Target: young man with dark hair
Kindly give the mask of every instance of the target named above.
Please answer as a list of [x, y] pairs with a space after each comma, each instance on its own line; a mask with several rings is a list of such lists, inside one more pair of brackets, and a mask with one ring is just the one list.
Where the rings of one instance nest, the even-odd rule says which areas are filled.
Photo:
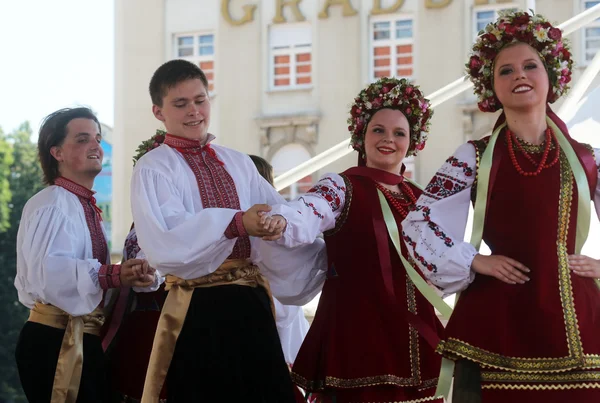
[[107, 290], [124, 286], [149, 287], [156, 283], [154, 273], [145, 260], [131, 259], [120, 265], [111, 265], [109, 252], [102, 223], [101, 211], [96, 205], [92, 189], [95, 178], [102, 169], [103, 151], [100, 144], [102, 137], [99, 121], [88, 107], [57, 110], [45, 119], [39, 133], [38, 150], [45, 183], [49, 186], [33, 196], [24, 207], [17, 237], [17, 271], [15, 282], [20, 302], [31, 309], [29, 319], [22, 329], [16, 349], [16, 360], [22, 385], [29, 402], [107, 402], [106, 379], [100, 336], [100, 330], [104, 322], [103, 297]]
[[210, 101], [205, 74], [195, 65], [183, 60], [172, 60], [159, 67], [152, 78], [150, 88], [154, 115], [168, 129], [163, 144], [147, 153], [137, 161], [133, 174], [131, 188], [132, 210], [139, 243], [151, 266], [166, 277], [166, 288], [169, 292], [161, 313], [146, 378], [142, 402], [157, 402], [162, 385], [167, 380], [167, 402], [247, 402], [280, 403], [294, 402], [293, 389], [275, 326], [270, 288], [277, 297], [286, 296], [300, 304], [317, 293], [324, 278], [320, 269], [324, 265], [323, 244], [318, 242], [302, 251], [302, 259], [289, 259], [290, 265], [278, 265], [276, 273], [269, 270], [268, 260], [276, 261], [277, 250], [260, 239], [278, 239], [287, 224], [281, 216], [268, 217], [266, 225], [261, 224], [261, 216], [270, 210], [269, 204], [282, 203], [284, 199], [259, 174], [247, 155], [224, 147], [210, 144], [214, 137], [208, 131], [210, 120]]

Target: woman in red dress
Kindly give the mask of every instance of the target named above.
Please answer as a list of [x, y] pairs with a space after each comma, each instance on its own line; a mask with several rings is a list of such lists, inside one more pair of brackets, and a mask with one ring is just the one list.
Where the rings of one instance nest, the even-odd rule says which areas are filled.
[[[541, 16], [518, 12], [501, 13], [497, 21], [487, 26], [477, 39], [467, 68], [479, 99], [479, 108], [486, 113], [503, 109], [491, 136], [462, 145], [445, 163], [431, 181], [404, 223], [404, 240], [411, 254], [429, 279], [447, 294], [462, 292], [437, 351], [456, 362], [454, 401], [494, 403], [507, 402], [599, 402], [600, 396], [600, 290], [593, 279], [600, 277], [600, 262], [580, 254], [590, 220], [590, 200], [600, 197], [597, 184], [599, 152], [570, 138], [566, 126], [548, 107], [568, 89], [572, 65], [571, 55], [560, 31]], [[472, 244], [463, 241], [470, 201], [474, 203], [475, 213]], [[488, 256], [477, 253], [482, 237], [493, 253]]]
[[414, 155], [424, 147], [432, 111], [418, 88], [405, 80], [383, 78], [361, 91], [351, 109], [349, 121], [352, 147], [359, 152], [359, 165], [340, 174], [328, 173], [306, 194], [287, 205], [274, 206], [271, 214], [282, 214], [289, 222], [280, 243], [290, 247], [311, 242], [324, 231], [328, 257], [328, 274], [314, 319], [292, 369], [292, 378], [300, 386], [324, 402], [442, 402], [441, 398], [434, 396], [441, 359], [434, 352], [442, 327], [432, 307], [411, 281], [388, 235], [379, 194], [385, 195], [384, 202], [391, 211], [398, 228], [421, 191], [403, 177], [403, 159], [408, 155]]

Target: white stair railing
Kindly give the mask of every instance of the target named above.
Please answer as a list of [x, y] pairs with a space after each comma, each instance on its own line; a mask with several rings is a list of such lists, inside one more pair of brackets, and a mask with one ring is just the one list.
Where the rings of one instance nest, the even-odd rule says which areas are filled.
[[568, 121], [575, 115], [579, 103], [586, 91], [600, 71], [600, 51], [596, 53], [593, 59], [584, 71], [569, 93], [558, 112], [558, 114], [563, 120]]
[[[275, 186], [278, 191], [290, 185], [347, 155], [353, 151], [349, 144], [349, 139], [345, 140], [305, 162], [275, 178]], [[559, 113], [562, 116], [576, 106], [581, 97], [597, 73], [600, 66], [600, 58], [597, 54], [582, 76], [581, 83], [577, 83], [571, 96], [565, 102]], [[434, 108], [472, 87], [472, 84], [466, 75], [427, 96]], [[599, 4], [576, 15], [558, 26], [566, 36], [600, 18], [600, 4]], [[589, 69], [590, 73], [586, 74]]]

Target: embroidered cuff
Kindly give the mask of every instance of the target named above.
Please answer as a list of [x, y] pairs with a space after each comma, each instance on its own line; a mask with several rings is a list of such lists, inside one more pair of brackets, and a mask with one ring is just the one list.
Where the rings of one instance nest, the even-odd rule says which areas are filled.
[[232, 238], [247, 236], [248, 234], [245, 229], [242, 218], [244, 212], [240, 211], [236, 213], [225, 231], [224, 235], [229, 239], [234, 239]]
[[120, 288], [121, 286], [120, 276], [121, 270], [121, 265], [102, 265], [99, 270], [98, 275], [99, 282], [101, 289], [106, 290], [112, 288]]

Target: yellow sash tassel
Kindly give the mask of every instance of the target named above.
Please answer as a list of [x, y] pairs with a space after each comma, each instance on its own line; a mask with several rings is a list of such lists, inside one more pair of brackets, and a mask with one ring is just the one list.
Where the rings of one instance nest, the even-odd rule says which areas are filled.
[[55, 374], [51, 399], [51, 403], [75, 403], [77, 399], [81, 378], [83, 362], [83, 333], [99, 336], [101, 328], [104, 322], [104, 315], [101, 308], [97, 308], [91, 314], [75, 317], [52, 305], [36, 303], [30, 312], [29, 321], [60, 329], [65, 329], [65, 333], [62, 341]]
[[246, 259], [237, 259], [235, 260], [227, 260], [213, 273], [196, 279], [186, 280], [170, 275], [166, 276], [165, 289], [169, 292], [162, 309], [155, 336], [145, 381], [141, 403], [155, 403], [159, 401], [159, 397], [173, 356], [176, 343], [183, 326], [192, 297], [194, 289], [227, 285], [238, 285], [254, 287], [263, 287], [267, 293], [271, 302], [271, 308], [274, 316], [275, 312], [269, 284], [266, 278], [260, 273], [259, 268]]

